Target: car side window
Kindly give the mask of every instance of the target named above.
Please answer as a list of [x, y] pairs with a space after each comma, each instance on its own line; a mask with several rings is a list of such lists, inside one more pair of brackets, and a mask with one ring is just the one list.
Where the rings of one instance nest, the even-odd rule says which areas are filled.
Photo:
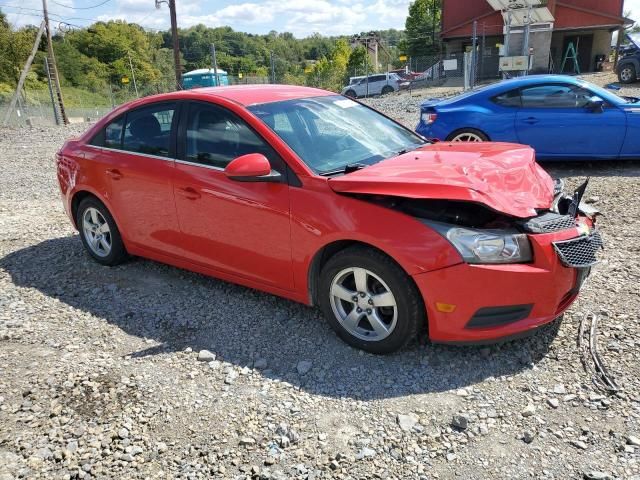
[[148, 154], [165, 157], [169, 157], [171, 131], [176, 105], [175, 103], [164, 103], [137, 109], [127, 113], [122, 145], [122, 149], [132, 152]]
[[93, 137], [90, 141], [89, 144], [94, 146], [121, 149], [122, 130], [124, 118], [121, 116], [108, 124], [97, 133]]
[[124, 117], [121, 117], [108, 124], [105, 128], [104, 146], [110, 148], [121, 148], [122, 135], [122, 131], [124, 122]]
[[280, 163], [274, 160], [278, 157], [274, 150], [241, 119], [224, 108], [209, 104], [191, 103], [188, 110], [186, 129], [186, 146], [185, 153], [187, 161], [224, 169], [228, 163], [240, 156], [251, 153], [259, 153], [265, 155], [275, 167]]
[[581, 87], [573, 85], [549, 84], [525, 88], [521, 89], [521, 99], [523, 108], [582, 108], [587, 105], [592, 93]]
[[499, 105], [506, 107], [521, 107], [521, 100], [520, 91], [517, 89], [502, 93], [492, 98], [493, 102]]

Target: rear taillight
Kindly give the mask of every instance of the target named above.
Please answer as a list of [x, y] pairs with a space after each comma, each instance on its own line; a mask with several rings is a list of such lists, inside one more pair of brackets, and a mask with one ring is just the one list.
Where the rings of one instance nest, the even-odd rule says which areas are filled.
[[437, 118], [437, 114], [432, 112], [423, 112], [421, 115], [421, 119], [424, 124], [428, 125], [434, 122]]

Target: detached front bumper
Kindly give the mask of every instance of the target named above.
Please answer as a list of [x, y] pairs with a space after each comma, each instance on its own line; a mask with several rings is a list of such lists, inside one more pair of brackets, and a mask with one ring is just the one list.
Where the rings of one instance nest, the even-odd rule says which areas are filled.
[[564, 265], [554, 245], [572, 239], [585, 238], [585, 233], [593, 227], [587, 217], [580, 217], [577, 227], [551, 233], [529, 235], [535, 260], [529, 264], [489, 265], [476, 265], [463, 263], [435, 271], [417, 275], [413, 277], [424, 298], [428, 317], [430, 339], [435, 342], [450, 343], [489, 343], [526, 333], [552, 321], [562, 314], [575, 301], [581, 285], [589, 272], [591, 266], [576, 268]]

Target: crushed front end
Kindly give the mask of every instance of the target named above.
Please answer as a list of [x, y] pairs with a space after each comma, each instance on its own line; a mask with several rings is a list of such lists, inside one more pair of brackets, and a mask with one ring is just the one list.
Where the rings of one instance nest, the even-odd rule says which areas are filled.
[[[424, 222], [444, 235], [460, 252], [465, 262], [449, 267], [413, 276], [424, 298], [429, 321], [429, 335], [432, 341], [446, 343], [488, 343], [526, 334], [560, 317], [576, 298], [583, 283], [598, 260], [598, 253], [603, 247], [602, 239], [595, 225], [597, 212], [581, 202], [586, 186], [586, 181], [571, 197], [562, 192], [562, 183], [556, 182], [552, 209], [540, 211], [537, 216], [525, 219], [510, 219], [500, 215], [493, 216], [482, 209], [486, 218], [479, 214], [457, 217], [464, 227], [449, 223], [452, 219], [441, 216], [434, 220], [432, 215], [423, 216]], [[476, 258], [465, 250], [468, 244], [475, 245], [480, 255], [487, 254], [496, 242], [492, 235], [499, 239], [500, 235], [517, 240], [503, 240], [502, 256]], [[457, 245], [460, 230], [480, 232], [481, 240]]]

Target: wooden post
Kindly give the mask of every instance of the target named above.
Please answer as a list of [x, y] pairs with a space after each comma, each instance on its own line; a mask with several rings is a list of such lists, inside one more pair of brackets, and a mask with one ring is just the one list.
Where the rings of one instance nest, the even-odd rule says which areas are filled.
[[170, 11], [170, 16], [172, 37], [174, 60], [175, 70], [176, 86], [176, 90], [182, 90], [182, 78], [181, 80], [182, 72], [179, 45], [176, 9], [175, 0], [168, 0], [168, 3]]
[[5, 114], [3, 125], [7, 125], [12, 112], [14, 109], [30, 68], [38, 49], [42, 35], [45, 29], [45, 23], [44, 20], [41, 24], [38, 32], [31, 52], [25, 64], [18, 81], [16, 91], [13, 96], [8, 109]]

